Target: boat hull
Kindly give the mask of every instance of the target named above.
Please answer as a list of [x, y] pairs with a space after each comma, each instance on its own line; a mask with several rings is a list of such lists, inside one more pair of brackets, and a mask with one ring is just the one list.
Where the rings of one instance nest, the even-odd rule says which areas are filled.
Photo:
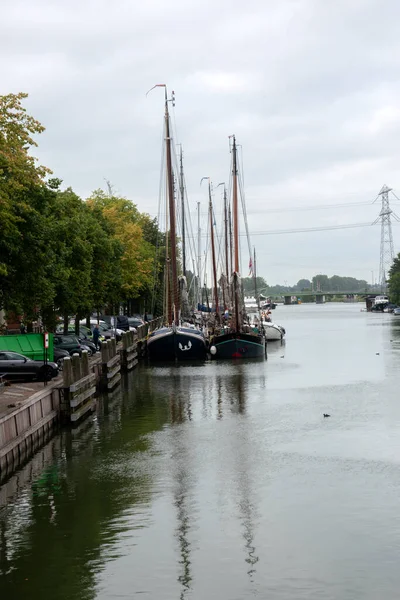
[[149, 337], [147, 343], [147, 350], [150, 361], [164, 362], [175, 361], [185, 361], [204, 360], [207, 355], [207, 350], [206, 341], [202, 332], [188, 328], [178, 327], [164, 327], [152, 333]]
[[267, 341], [280, 341], [284, 338], [285, 333], [284, 329], [280, 326], [273, 323], [268, 323], [264, 322], [263, 325], [264, 330]]
[[[215, 337], [211, 345], [211, 353], [214, 359], [242, 359], [264, 357], [266, 356], [266, 346], [264, 336], [241, 333], [232, 332]], [[215, 353], [213, 353], [213, 346], [215, 349]]]

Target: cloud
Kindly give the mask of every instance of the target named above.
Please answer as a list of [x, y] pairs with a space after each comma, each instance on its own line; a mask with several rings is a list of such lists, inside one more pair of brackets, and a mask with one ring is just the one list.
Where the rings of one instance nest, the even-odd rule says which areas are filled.
[[[146, 98], [145, 93], [153, 84], [164, 82], [176, 92], [175, 141], [184, 145], [186, 178], [191, 207], [201, 200], [205, 214], [206, 192], [198, 186], [201, 177], [208, 173], [216, 183], [229, 179], [230, 160], [228, 136], [235, 132], [242, 149], [250, 228], [254, 231], [310, 227], [333, 223], [353, 223], [374, 220], [379, 211], [377, 206], [354, 206], [355, 202], [372, 201], [384, 183], [400, 190], [398, 178], [400, 117], [397, 101], [400, 91], [398, 77], [400, 56], [397, 26], [400, 16], [400, 4], [393, 0], [361, 0], [325, 2], [318, 0], [287, 0], [280, 2], [261, 0], [205, 0], [201, 3], [190, 0], [150, 0], [140, 3], [123, 0], [113, 4], [100, 0], [71, 0], [67, 3], [55, 3], [48, 0], [6, 0], [2, 6], [2, 33], [0, 40], [2, 75], [0, 93], [29, 91], [28, 108], [46, 127], [36, 154], [84, 198], [109, 178], [118, 191], [137, 202], [140, 208], [157, 215], [163, 112], [162, 92], [156, 90]], [[319, 270], [368, 278], [379, 265], [379, 227], [364, 229], [254, 237], [259, 257], [259, 271], [270, 281], [293, 281]], [[270, 208], [317, 205], [350, 203], [347, 208], [270, 213]], [[394, 225], [394, 242], [398, 249], [399, 231]]]

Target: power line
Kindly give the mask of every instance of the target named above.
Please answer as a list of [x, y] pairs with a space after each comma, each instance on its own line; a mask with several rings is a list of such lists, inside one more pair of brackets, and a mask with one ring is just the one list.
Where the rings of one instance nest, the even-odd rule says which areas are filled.
[[[277, 230], [253, 231], [251, 235], [278, 235], [283, 234], [304, 233], [308, 233], [321, 231], [338, 230], [354, 228], [369, 227], [375, 225], [375, 223], [367, 222], [365, 223], [358, 223], [337, 225], [325, 226], [314, 227], [293, 229]], [[241, 236], [247, 236], [246, 232], [242, 232], [238, 234]], [[208, 237], [204, 235], [203, 237]]]
[[264, 209], [260, 210], [248, 211], [249, 214], [270, 213], [297, 212], [317, 210], [331, 209], [351, 207], [350, 208], [372, 205], [374, 203], [369, 201], [367, 202], [363, 202], [342, 203], [319, 205], [297, 206], [285, 207], [273, 209]]
[[367, 222], [365, 223], [359, 223], [336, 225], [324, 226], [305, 228], [278, 230], [256, 231], [252, 232], [252, 235], [277, 235], [284, 234], [303, 233], [323, 231], [333, 230], [337, 230], [355, 228], [368, 227], [372, 226], [371, 222]]

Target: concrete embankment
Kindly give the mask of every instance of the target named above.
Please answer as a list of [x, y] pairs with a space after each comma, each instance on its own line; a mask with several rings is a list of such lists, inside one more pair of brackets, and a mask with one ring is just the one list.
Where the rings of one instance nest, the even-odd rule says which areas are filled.
[[135, 367], [140, 357], [144, 355], [148, 333], [161, 325], [161, 320], [158, 319], [139, 328], [135, 336], [130, 331], [124, 335], [120, 344], [116, 344], [115, 338], [103, 344], [101, 353], [89, 359], [85, 352], [82, 357], [76, 355], [65, 359], [63, 373], [48, 384], [33, 382], [5, 387], [0, 395], [0, 484], [17, 468], [33, 455], [37, 449], [43, 445], [60, 425], [73, 425], [82, 419], [95, 409], [96, 403], [95, 395], [100, 390], [106, 393], [113, 391], [121, 382], [121, 371], [129, 371]]

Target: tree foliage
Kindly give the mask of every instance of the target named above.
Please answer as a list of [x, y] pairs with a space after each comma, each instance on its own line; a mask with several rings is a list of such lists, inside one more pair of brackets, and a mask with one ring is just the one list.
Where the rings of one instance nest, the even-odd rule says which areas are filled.
[[154, 271], [155, 249], [153, 245], [145, 239], [142, 224], [147, 221], [144, 216], [140, 214], [135, 204], [126, 199], [113, 196], [109, 197], [101, 190], [96, 190], [88, 200], [88, 207], [100, 210], [103, 217], [108, 223], [113, 237], [119, 244], [122, 250], [121, 261], [121, 286], [120, 291], [121, 299], [137, 298], [144, 290], [148, 290], [152, 285]]
[[[245, 295], [254, 295], [255, 291], [255, 282], [254, 277], [246, 277], [241, 279], [242, 284]], [[265, 294], [267, 286], [267, 283], [263, 277], [256, 276], [256, 280], [257, 288], [257, 292], [262, 292], [260, 293]]]
[[389, 289], [390, 297], [391, 301], [395, 303], [400, 304], [400, 252], [394, 260], [391, 268], [389, 272]]
[[124, 198], [107, 196], [101, 189], [94, 192], [88, 201], [83, 201], [71, 188], [61, 189], [61, 179], [46, 179], [50, 169], [40, 166], [29, 150], [36, 145], [34, 136], [43, 132], [45, 127], [28, 114], [22, 103], [27, 94], [0, 96], [0, 257], [0, 307], [23, 316], [26, 321], [31, 321], [41, 314], [47, 326], [54, 327], [56, 315], [83, 317], [91, 312], [135, 298], [150, 297], [153, 289], [153, 279], [164, 269], [156, 247], [165, 244], [165, 237], [159, 232], [157, 222], [146, 214], [140, 213], [135, 204]]
[[44, 178], [50, 171], [45, 167], [38, 165], [36, 159], [29, 154], [29, 148], [37, 145], [33, 136], [44, 132], [44, 127], [36, 120], [28, 114], [22, 103], [28, 94], [21, 93], [0, 96], [0, 221], [1, 225], [0, 242], [0, 275], [7, 275], [13, 256], [19, 252], [22, 235], [20, 224], [31, 218], [29, 202], [27, 204], [27, 195], [35, 188], [44, 186]]

